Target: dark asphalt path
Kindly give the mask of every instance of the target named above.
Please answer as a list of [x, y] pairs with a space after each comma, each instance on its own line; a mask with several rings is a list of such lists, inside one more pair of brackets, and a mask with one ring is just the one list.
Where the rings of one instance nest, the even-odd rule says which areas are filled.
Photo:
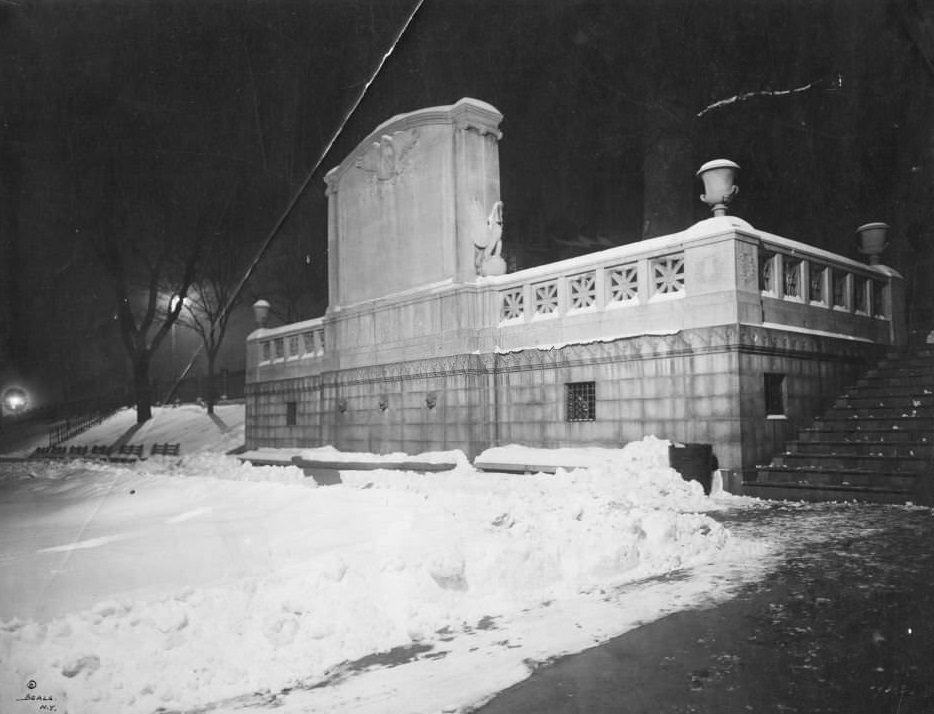
[[498, 695], [475, 714], [721, 714], [744, 713], [934, 714], [934, 511], [856, 504], [773, 504], [763, 508], [727, 512], [715, 516], [736, 531], [779, 537], [787, 547], [782, 564], [761, 582], [742, 589], [736, 597], [711, 609], [678, 613], [632, 631], [598, 647], [542, 667], [526, 681]]

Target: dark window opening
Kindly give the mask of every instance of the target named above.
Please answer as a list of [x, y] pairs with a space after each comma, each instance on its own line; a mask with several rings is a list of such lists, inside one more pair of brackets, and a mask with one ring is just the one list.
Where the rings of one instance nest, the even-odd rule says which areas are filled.
[[785, 415], [785, 387], [784, 385], [785, 375], [780, 373], [764, 373], [764, 380], [766, 415], [771, 416]]
[[566, 420], [570, 422], [595, 421], [595, 382], [566, 383]]
[[297, 402], [286, 402], [286, 426], [295, 426], [297, 423]]

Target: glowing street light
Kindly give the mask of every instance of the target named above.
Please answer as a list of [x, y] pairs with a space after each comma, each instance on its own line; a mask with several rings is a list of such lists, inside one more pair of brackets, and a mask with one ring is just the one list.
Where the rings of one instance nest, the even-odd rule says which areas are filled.
[[2, 404], [8, 411], [15, 414], [25, 410], [29, 404], [28, 394], [22, 389], [18, 387], [12, 387], [4, 391], [2, 398]]

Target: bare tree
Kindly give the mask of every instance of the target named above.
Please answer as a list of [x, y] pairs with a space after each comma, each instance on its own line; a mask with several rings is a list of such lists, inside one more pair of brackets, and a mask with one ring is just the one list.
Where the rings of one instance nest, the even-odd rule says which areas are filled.
[[[224, 244], [215, 239], [206, 249], [198, 275], [183, 299], [176, 300], [165, 306], [169, 313], [174, 309], [182, 308], [177, 322], [198, 334], [202, 342], [207, 368], [207, 386], [205, 398], [208, 414], [213, 414], [217, 398], [215, 386], [215, 368], [217, 357], [223, 343], [231, 316], [243, 293], [236, 293], [239, 280], [243, 271], [243, 257], [236, 247], [244, 244], [232, 240]], [[171, 319], [171, 314], [166, 314], [166, 320]]]

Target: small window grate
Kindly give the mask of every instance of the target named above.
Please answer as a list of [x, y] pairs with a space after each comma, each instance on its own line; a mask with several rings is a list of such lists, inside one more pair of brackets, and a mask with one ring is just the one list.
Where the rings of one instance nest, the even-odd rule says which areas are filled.
[[297, 423], [297, 402], [286, 402], [286, 426], [295, 426]]
[[566, 383], [566, 421], [571, 422], [595, 421], [596, 417], [595, 410], [595, 382]]

